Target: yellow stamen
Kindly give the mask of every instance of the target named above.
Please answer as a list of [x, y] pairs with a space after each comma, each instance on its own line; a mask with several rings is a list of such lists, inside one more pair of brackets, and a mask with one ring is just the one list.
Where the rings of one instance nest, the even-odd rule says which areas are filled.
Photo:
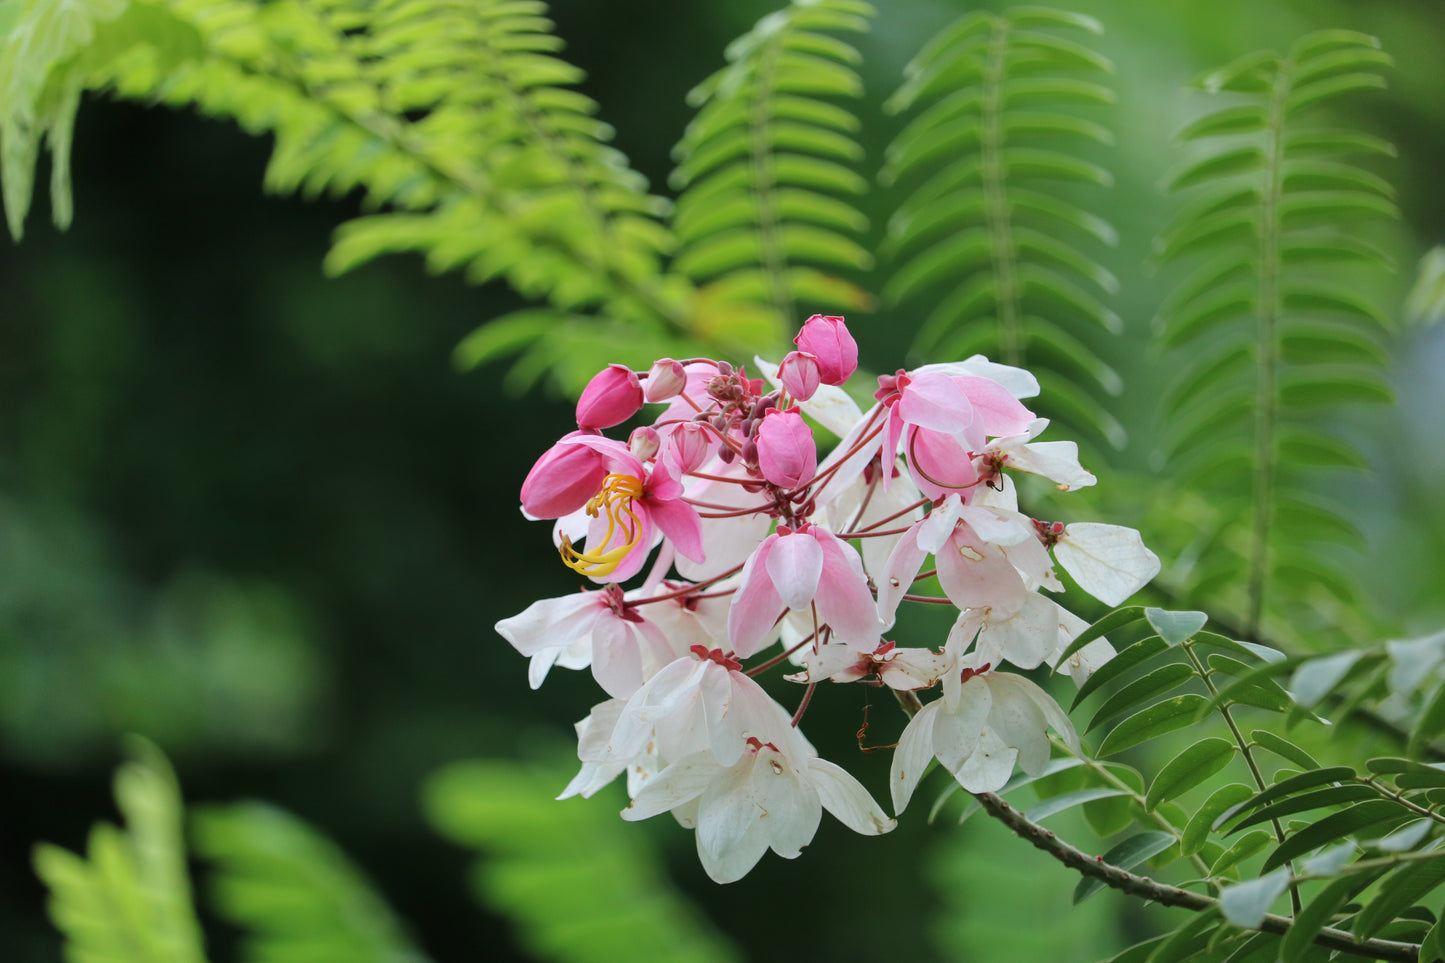
[[[606, 551], [579, 551], [573, 548], [570, 538], [562, 536], [560, 554], [564, 564], [581, 574], [591, 577], [603, 577], [615, 571], [630, 551], [636, 547], [641, 537], [642, 527], [640, 521], [631, 508], [631, 503], [642, 495], [642, 482], [634, 476], [614, 473], [606, 476], [602, 489], [587, 503], [586, 511], [589, 516], [597, 517], [605, 510], [607, 519], [607, 531], [598, 543], [599, 547], [608, 545], [620, 524], [625, 527], [627, 539], [625, 543]], [[631, 524], [624, 523], [618, 515], [625, 515]]]

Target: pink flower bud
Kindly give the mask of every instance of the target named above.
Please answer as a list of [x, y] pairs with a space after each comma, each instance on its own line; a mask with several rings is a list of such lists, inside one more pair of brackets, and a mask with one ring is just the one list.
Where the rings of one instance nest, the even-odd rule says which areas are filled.
[[785, 357], [779, 367], [779, 378], [790, 396], [797, 401], [806, 401], [814, 395], [820, 383], [821, 373], [817, 357], [809, 353], [795, 350]]
[[522, 509], [535, 518], [559, 518], [582, 508], [602, 486], [608, 472], [603, 455], [587, 446], [562, 442], [553, 446], [538, 459], [524, 481], [521, 492]]
[[799, 349], [816, 357], [820, 370], [820, 379], [823, 384], [836, 386], [844, 384], [856, 369], [858, 357], [857, 344], [847, 329], [843, 317], [835, 316], [812, 315], [805, 323], [794, 341]]
[[659, 433], [653, 427], [643, 426], [633, 430], [629, 438], [629, 450], [632, 455], [641, 461], [647, 461], [653, 458], [660, 448], [661, 440]]
[[704, 425], [694, 422], [675, 426], [663, 441], [662, 460], [675, 468], [676, 474], [681, 475], [696, 470], [709, 458], [715, 446], [715, 436]]
[[785, 410], [769, 409], [757, 431], [758, 464], [765, 478], [777, 487], [791, 489], [805, 484], [813, 478], [817, 468], [817, 452], [812, 432], [796, 409], [792, 408]]
[[611, 364], [593, 377], [583, 392], [577, 406], [577, 422], [581, 429], [600, 429], [618, 425], [639, 411], [643, 403], [643, 392], [637, 375], [631, 369], [619, 364]]
[[678, 396], [686, 387], [686, 372], [682, 363], [666, 357], [655, 362], [647, 375], [644, 395], [647, 402], [653, 403], [668, 400]]

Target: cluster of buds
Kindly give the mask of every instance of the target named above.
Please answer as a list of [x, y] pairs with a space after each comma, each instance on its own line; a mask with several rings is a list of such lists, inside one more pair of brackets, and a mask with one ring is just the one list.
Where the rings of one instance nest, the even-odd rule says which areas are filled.
[[[893, 811], [901, 814], [934, 757], [970, 792], [997, 791], [1018, 767], [1034, 775], [1048, 765], [1050, 729], [1077, 750], [1077, 739], [1065, 714], [1046, 692], [1016, 672], [1055, 662], [1085, 623], [1042, 593], [1062, 591], [1056, 561], [1085, 592], [1116, 606], [1158, 573], [1159, 562], [1132, 529], [1103, 524], [1043, 522], [1019, 513], [1012, 471], [1041, 475], [1065, 491], [1094, 484], [1071, 441], [1035, 441], [1046, 425], [1021, 402], [1039, 392], [1027, 371], [974, 358], [882, 376], [867, 413], [843, 389], [857, 366], [857, 348], [841, 317], [813, 316], [777, 368], [757, 358], [758, 379], [724, 361], [661, 359], [644, 373], [612, 364], [590, 381], [577, 406], [578, 430], [563, 437], [535, 463], [522, 488], [522, 510], [533, 519], [555, 519], [555, 541], [563, 562], [597, 587], [534, 603], [496, 628], [530, 663], [530, 683], [538, 688], [552, 667], [587, 669], [609, 697], [577, 725], [581, 769], [559, 798], [591, 795], [624, 773], [631, 802], [622, 817], [638, 820], [667, 811], [694, 833], [703, 867], [719, 883], [743, 877], [769, 849], [791, 859], [812, 839], [824, 808], [859, 834], [881, 834], [896, 824], [851, 774], [818, 756], [799, 725], [819, 683], [863, 682], [909, 692], [942, 688], [911, 720], [897, 745], [890, 774]], [[903, 602], [952, 606], [959, 613], [945, 644], [935, 650], [887, 640]], [[803, 687], [789, 712], [754, 679], [784, 662], [799, 670], [784, 678]], [[1077, 684], [1114, 651], [1101, 639], [1073, 654], [1067, 667]], [[624, 441], [600, 433], [635, 418], [649, 403], [662, 408]], [[820, 463], [813, 424], [841, 438]], [[639, 586], [620, 586], [647, 568]]]

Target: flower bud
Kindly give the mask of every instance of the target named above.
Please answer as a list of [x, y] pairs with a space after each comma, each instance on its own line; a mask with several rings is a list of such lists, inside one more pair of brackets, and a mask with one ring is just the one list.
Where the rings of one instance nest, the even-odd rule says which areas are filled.
[[601, 429], [614, 426], [626, 420], [640, 410], [644, 401], [641, 385], [635, 372], [623, 365], [611, 364], [593, 377], [582, 393], [577, 406], [577, 422], [581, 429]]
[[647, 402], [661, 402], [678, 396], [686, 387], [686, 374], [683, 364], [667, 357], [654, 363], [647, 376], [644, 397]]
[[585, 445], [557, 443], [541, 456], [527, 475], [521, 490], [521, 499], [524, 512], [535, 518], [559, 518], [582, 508], [602, 486], [607, 473], [603, 455]]
[[796, 350], [787, 355], [780, 364], [778, 376], [790, 396], [797, 401], [806, 401], [814, 395], [821, 381], [821, 371], [817, 357], [810, 353]]
[[767, 480], [778, 487], [790, 489], [804, 485], [812, 479], [817, 470], [817, 452], [812, 432], [794, 407], [786, 410], [772, 409], [767, 412], [757, 434], [758, 459], [759, 467]]
[[649, 461], [659, 451], [661, 440], [659, 433], [653, 427], [643, 426], [633, 430], [629, 438], [629, 450], [632, 455], [641, 461]]
[[843, 317], [835, 316], [812, 315], [804, 324], [794, 342], [801, 351], [811, 354], [816, 358], [819, 366], [821, 383], [836, 386], [844, 384], [856, 369], [858, 357], [857, 344], [847, 329]]
[[662, 461], [671, 465], [679, 476], [698, 469], [712, 453], [715, 446], [715, 437], [702, 423], [690, 422], [674, 426], [663, 441]]

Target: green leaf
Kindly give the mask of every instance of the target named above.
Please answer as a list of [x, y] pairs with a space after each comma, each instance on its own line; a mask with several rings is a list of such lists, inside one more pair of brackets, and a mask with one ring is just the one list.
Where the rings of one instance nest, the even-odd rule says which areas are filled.
[[1257, 729], [1251, 731], [1251, 738], [1256, 745], [1266, 749], [1306, 770], [1321, 768], [1320, 764], [1308, 753], [1293, 743], [1270, 731]]
[[1281, 960], [1285, 963], [1298, 963], [1313, 946], [1313, 940], [1320, 930], [1330, 923], [1334, 915], [1354, 894], [1362, 886], [1362, 880], [1354, 876], [1347, 876], [1332, 881], [1310, 901], [1296, 917], [1281, 943]]
[[1254, 795], [1254, 790], [1243, 784], [1234, 783], [1223, 786], [1213, 792], [1188, 821], [1180, 841], [1181, 855], [1190, 856], [1200, 851], [1219, 817], [1227, 811], [1237, 806]]
[[1154, 608], [1145, 608], [1145, 617], [1164, 640], [1172, 646], [1178, 645], [1187, 641], [1203, 628], [1207, 621], [1207, 616], [1204, 612], [1188, 611], [1177, 612]]
[[1172, 663], [1158, 668], [1125, 686], [1103, 703], [1091, 718], [1084, 732], [1089, 732], [1106, 722], [1147, 702], [1153, 701], [1163, 694], [1172, 690], [1195, 676], [1194, 670], [1188, 665], [1181, 663]]
[[1092, 801], [1106, 798], [1130, 795], [1127, 790], [1110, 787], [1092, 787], [1078, 790], [1044, 800], [1029, 809], [1025, 814], [1026, 818], [1035, 823], [1039, 823], [1052, 816]]
[[[1103, 855], [1102, 861], [1125, 870], [1132, 870], [1176, 843], [1175, 837], [1168, 833], [1149, 831], [1132, 836], [1113, 847]], [[1073, 902], [1076, 905], [1105, 887], [1106, 883], [1091, 877], [1082, 878], [1074, 891]]]
[[1433, 695], [1420, 717], [1410, 736], [1406, 751], [1413, 755], [1419, 755], [1425, 746], [1445, 728], [1445, 685], [1441, 685]]
[[1288, 888], [1290, 877], [1289, 869], [1285, 868], [1255, 879], [1226, 888], [1220, 893], [1219, 906], [1226, 919], [1234, 925], [1248, 929], [1256, 929], [1262, 924], [1272, 905]]
[[1192, 121], [1174, 135], [1176, 140], [1188, 141], [1206, 137], [1247, 133], [1263, 130], [1266, 125], [1265, 110], [1258, 104], [1241, 104], [1212, 111]]
[[[668, 883], [661, 856], [634, 828], [616, 818], [616, 806], [599, 805], [600, 799], [556, 803], [551, 800], [576, 764], [560, 761], [556, 770], [534, 770], [502, 759], [453, 763], [432, 776], [424, 786], [423, 806], [432, 825], [451, 842], [483, 851], [474, 875], [477, 894], [486, 904], [509, 918], [521, 945], [537, 957], [592, 963], [621, 959], [673, 959], [714, 963], [741, 959], [739, 953], [716, 931], [699, 908]], [[609, 787], [610, 796], [618, 806], [623, 801]]]
[[246, 931], [247, 955], [278, 962], [317, 959], [347, 960], [359, 963], [425, 963], [426, 958], [405, 938], [402, 924], [340, 849], [293, 815], [259, 802], [204, 809], [195, 816], [197, 847], [203, 856], [217, 865], [213, 886], [221, 915]]
[[1371, 829], [1379, 831], [1392, 827], [1408, 815], [1397, 804], [1386, 800], [1369, 800], [1356, 804], [1313, 823], [1289, 838], [1271, 853], [1263, 867], [1266, 872], [1306, 852], [1358, 832]]
[[1208, 704], [1204, 697], [1194, 694], [1185, 694], [1156, 704], [1126, 719], [1114, 728], [1103, 741], [1097, 753], [1101, 757], [1115, 754], [1161, 735], [1193, 724], [1198, 710]]
[[1209, 875], [1215, 878], [1223, 876], [1239, 864], [1253, 856], [1269, 845], [1275, 839], [1269, 831], [1257, 830], [1238, 839], [1211, 865]]
[[1366, 799], [1378, 798], [1380, 793], [1368, 786], [1351, 784], [1347, 785], [1322, 788], [1296, 794], [1256, 809], [1230, 827], [1228, 833], [1232, 833], [1252, 825], [1283, 816]]
[[114, 785], [116, 801], [126, 823], [125, 832], [102, 822], [91, 831], [87, 860], [47, 843], [35, 847], [35, 871], [50, 890], [49, 910], [52, 921], [66, 938], [66, 958], [81, 961], [123, 960], [127, 963], [205, 963], [202, 932], [193, 908], [181, 822], [182, 803], [176, 777], [160, 750], [145, 740], [133, 737], [127, 740], [128, 760], [117, 769]]
[[1404, 911], [1445, 882], [1445, 852], [1438, 857], [1404, 864], [1385, 879], [1377, 895], [1356, 917], [1352, 931], [1358, 940], [1372, 939], [1388, 924], [1398, 918]]
[[1257, 808], [1277, 799], [1326, 784], [1343, 782], [1353, 783], [1356, 778], [1355, 770], [1345, 766], [1337, 766], [1303, 772], [1280, 781], [1261, 791], [1246, 803], [1226, 813], [1224, 817], [1216, 821], [1215, 825], [1219, 826], [1243, 813]]
[[[1256, 682], [1249, 685], [1233, 688], [1230, 697], [1235, 702], [1277, 712], [1287, 712], [1295, 706], [1294, 700], [1272, 680], [1256, 678]], [[1220, 675], [1230, 679], [1239, 679], [1251, 674], [1254, 670], [1250, 665], [1222, 655], [1214, 654], [1209, 657], [1208, 662], [1211, 675]]]
[[1264, 155], [1257, 146], [1247, 145], [1211, 154], [1187, 166], [1167, 180], [1164, 189], [1172, 193], [1214, 180], [1256, 173], [1264, 168]]
[[1353, 72], [1318, 80], [1298, 86], [1291, 90], [1286, 100], [1286, 112], [1291, 115], [1307, 109], [1327, 100], [1362, 90], [1383, 89], [1388, 86], [1384, 78], [1376, 73]]
[[1170, 760], [1151, 784], [1146, 797], [1146, 811], [1153, 811], [1162, 802], [1173, 799], [1196, 787], [1221, 770], [1232, 760], [1237, 749], [1233, 742], [1211, 736], [1198, 742]]
[[1169, 650], [1168, 644], [1158, 637], [1151, 635], [1126, 647], [1093, 673], [1079, 690], [1071, 706], [1070, 711], [1100, 687], [1110, 682], [1136, 667]]
[[1076, 636], [1054, 663], [1054, 672], [1070, 657], [1091, 642], [1119, 629], [1132, 624], [1144, 618], [1144, 606], [1126, 606], [1115, 610], [1097, 621]]

